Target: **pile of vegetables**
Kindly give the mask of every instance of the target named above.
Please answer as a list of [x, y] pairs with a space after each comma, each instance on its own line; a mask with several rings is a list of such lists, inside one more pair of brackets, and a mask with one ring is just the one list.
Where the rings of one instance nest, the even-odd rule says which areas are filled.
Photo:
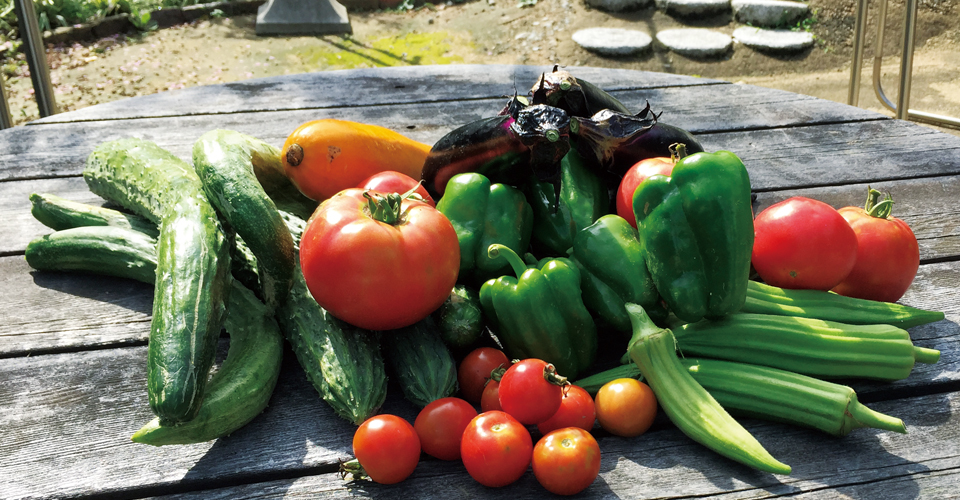
[[[235, 131], [210, 130], [194, 144], [191, 165], [146, 140], [122, 139], [101, 144], [90, 154], [83, 174], [89, 188], [118, 209], [78, 204], [52, 195], [32, 194], [34, 217], [56, 231], [29, 243], [25, 259], [36, 269], [104, 273], [154, 284], [155, 294], [148, 355], [148, 395], [155, 418], [132, 436], [135, 442], [158, 445], [202, 442], [228, 435], [263, 411], [277, 381], [285, 338], [313, 386], [339, 416], [359, 426], [354, 439], [355, 459], [342, 472], [388, 484], [401, 481], [414, 471], [422, 452], [442, 460], [461, 460], [472, 477], [486, 486], [505, 486], [522, 476], [531, 464], [538, 481], [551, 492], [570, 495], [588, 487], [599, 473], [600, 449], [592, 434], [596, 425], [616, 436], [634, 437], [648, 430], [659, 407], [680, 430], [713, 451], [763, 471], [789, 473], [730, 413], [812, 427], [840, 437], [860, 426], [906, 433], [902, 421], [860, 405], [853, 390], [831, 379], [899, 380], [908, 376], [916, 362], [936, 363], [939, 351], [914, 346], [905, 328], [940, 320], [944, 314], [895, 304], [917, 274], [917, 241], [905, 223], [890, 216], [891, 200], [871, 189], [866, 209], [836, 209], [815, 200], [793, 198], [753, 216], [748, 172], [734, 152], [707, 153], [690, 133], [662, 122], [649, 106], [635, 114], [605, 91], [556, 68], [535, 83], [529, 96], [514, 95], [497, 116], [464, 124], [430, 147], [375, 125], [329, 120], [306, 122], [290, 135], [281, 149]], [[394, 415], [377, 415], [386, 395], [388, 375], [395, 378], [407, 399], [423, 409], [413, 425]], [[230, 335], [229, 355], [213, 376], [214, 351], [222, 328]], [[543, 436], [534, 444], [531, 425]], [[748, 279], [754, 270], [765, 283]], [[623, 355], [620, 367], [607, 362]]]

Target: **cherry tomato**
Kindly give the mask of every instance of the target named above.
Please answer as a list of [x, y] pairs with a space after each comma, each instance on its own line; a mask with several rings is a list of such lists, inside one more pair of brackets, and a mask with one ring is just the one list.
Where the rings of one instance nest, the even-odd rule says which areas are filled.
[[670, 176], [675, 163], [671, 157], [655, 157], [641, 160], [628, 169], [619, 185], [616, 201], [616, 210], [618, 215], [626, 220], [635, 228], [637, 227], [636, 219], [633, 209], [633, 195], [639, 185], [650, 176], [658, 174]]
[[477, 416], [477, 412], [473, 406], [463, 399], [452, 397], [437, 399], [430, 403], [420, 411], [414, 423], [414, 427], [418, 435], [422, 450], [427, 454], [442, 460], [458, 460], [460, 456], [460, 443], [464, 430], [472, 419]]
[[483, 485], [491, 487], [501, 487], [512, 483], [521, 477], [531, 462], [533, 447], [532, 439], [525, 426], [505, 412], [493, 411], [482, 413], [473, 419], [464, 431], [461, 443], [461, 459], [470, 476]]
[[465, 400], [474, 404], [480, 404], [485, 383], [490, 377], [492, 371], [501, 366], [505, 368], [510, 366], [510, 361], [504, 353], [498, 349], [487, 347], [481, 347], [472, 351], [464, 357], [458, 368], [458, 382], [461, 394]]
[[642, 434], [648, 430], [652, 424], [657, 412], [657, 403], [655, 395], [648, 385], [635, 379], [629, 378], [620, 378], [607, 383], [598, 391], [595, 398], [596, 416], [601, 427], [612, 434], [624, 437], [633, 437]]
[[418, 463], [421, 450], [419, 439], [415, 430], [407, 421], [394, 415], [383, 414], [372, 417], [361, 424], [355, 433], [353, 440], [353, 454], [366, 473], [373, 481], [384, 484], [393, 484], [404, 480], [413, 472]]
[[310, 291], [318, 303], [336, 317], [356, 326], [372, 330], [388, 330], [410, 325], [424, 318], [443, 304], [453, 288], [459, 272], [459, 242], [453, 226], [443, 214], [422, 201], [406, 199], [398, 206], [399, 216], [392, 224], [373, 218], [366, 195], [376, 199], [383, 196], [375, 192], [354, 188], [342, 191], [322, 203], [310, 218], [301, 240], [300, 256], [302, 272]]
[[534, 449], [532, 463], [533, 472], [539, 483], [551, 493], [562, 495], [572, 495], [584, 490], [593, 483], [599, 473], [601, 464], [601, 453], [598, 443], [590, 433], [578, 427], [569, 427], [552, 431], [539, 440]]
[[881, 218], [870, 215], [863, 207], [844, 207], [838, 211], [850, 225], [857, 236], [858, 247], [856, 261], [851, 272], [832, 290], [840, 295], [887, 302], [895, 302], [900, 299], [909, 287], [916, 275], [919, 265], [919, 248], [915, 235], [906, 223], [900, 219], [890, 216]]
[[802, 197], [794, 197], [769, 207], [761, 212], [754, 221], [755, 239], [752, 257], [752, 263], [760, 277], [768, 284], [782, 288], [828, 290], [834, 287], [851, 272], [857, 257], [857, 235], [843, 217], [831, 206], [819, 201]]
[[548, 419], [559, 409], [563, 395], [561, 384], [546, 380], [545, 374], [552, 373], [552, 366], [541, 360], [533, 358], [528, 358], [512, 365], [504, 374], [501, 379], [499, 389], [499, 397], [501, 406], [505, 412], [511, 415], [525, 425], [537, 424]]
[[502, 411], [499, 399], [499, 381], [490, 379], [484, 388], [480, 402], [481, 412], [493, 411]]
[[589, 432], [593, 427], [596, 419], [595, 404], [592, 396], [584, 388], [569, 384], [563, 387], [563, 395], [560, 407], [550, 418], [536, 425], [543, 436], [555, 430], [567, 427], [575, 427], [583, 429]]
[[403, 194], [416, 187], [414, 193], [422, 197], [424, 201], [431, 206], [436, 206], [435, 202], [420, 182], [402, 173], [394, 171], [385, 171], [373, 175], [361, 182], [358, 186], [359, 188], [377, 191], [385, 193], [392, 193]]

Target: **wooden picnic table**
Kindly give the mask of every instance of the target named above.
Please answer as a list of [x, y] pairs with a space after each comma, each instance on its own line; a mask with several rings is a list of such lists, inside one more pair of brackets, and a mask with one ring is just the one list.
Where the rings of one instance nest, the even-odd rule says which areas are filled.
[[[289, 350], [270, 407], [250, 424], [230, 436], [208, 443], [156, 448], [130, 442], [130, 435], [153, 417], [146, 398], [146, 348], [153, 288], [138, 282], [101, 276], [33, 271], [22, 257], [28, 241], [52, 231], [32, 219], [28, 197], [33, 192], [52, 193], [80, 202], [101, 203], [80, 177], [86, 156], [102, 141], [131, 136], [149, 139], [187, 160], [193, 142], [208, 129], [225, 128], [250, 134], [278, 146], [301, 122], [326, 117], [375, 123], [430, 144], [460, 124], [496, 114], [516, 87], [523, 94], [546, 67], [516, 66], [428, 66], [322, 72], [212, 85], [128, 99], [52, 116], [0, 133], [0, 498], [244, 498], [369, 496], [383, 498], [538, 498], [548, 495], [529, 472], [514, 485], [492, 490], [472, 481], [461, 464], [424, 458], [409, 480], [394, 486], [344, 481], [336, 473], [339, 461], [351, 458], [352, 425], [341, 419], [318, 397]], [[758, 211], [790, 196], [805, 195], [838, 206], [863, 204], [868, 186], [893, 193], [896, 214], [913, 228], [921, 245], [921, 267], [902, 303], [946, 312], [946, 320], [910, 329], [915, 344], [943, 352], [937, 365], [918, 365], [908, 379], [893, 383], [851, 382], [863, 402], [906, 422], [907, 435], [861, 428], [840, 439], [802, 428], [745, 419], [744, 424], [773, 455], [794, 468], [789, 477], [762, 473], [722, 457], [687, 438], [664, 419], [639, 438], [623, 439], [596, 430], [603, 454], [600, 477], [580, 496], [632, 498], [729, 498], [792, 495], [804, 498], [942, 498], [960, 496], [960, 214], [960, 138], [849, 106], [787, 92], [694, 77], [614, 69], [568, 68], [574, 75], [595, 83], [638, 111], [648, 100], [665, 122], [691, 130], [707, 149], [737, 152], [748, 168]], [[383, 410], [413, 420], [417, 410], [393, 388]]]

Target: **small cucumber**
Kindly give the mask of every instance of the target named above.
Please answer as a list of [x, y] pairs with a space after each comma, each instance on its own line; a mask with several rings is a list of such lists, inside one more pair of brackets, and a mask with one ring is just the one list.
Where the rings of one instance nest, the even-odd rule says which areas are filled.
[[465, 351], [476, 345], [482, 339], [485, 325], [478, 291], [460, 284], [454, 286], [448, 298], [433, 315], [442, 340], [452, 351]]
[[91, 226], [65, 229], [43, 236], [30, 242], [26, 248], [25, 257], [29, 265], [35, 269], [44, 270], [87, 272], [134, 279], [146, 283], [154, 283], [156, 272], [156, 240], [145, 234], [130, 229], [107, 226]]
[[160, 235], [156, 225], [137, 215], [129, 214], [108, 208], [94, 206], [76, 202], [51, 194], [32, 193], [29, 198], [32, 204], [31, 213], [41, 223], [55, 230], [59, 230], [85, 226], [112, 226], [130, 229], [141, 232], [155, 238]]
[[199, 178], [191, 166], [152, 142], [131, 138], [107, 142], [100, 145], [89, 155], [83, 175], [91, 191], [159, 224], [160, 233], [157, 250], [157, 271], [148, 355], [148, 395], [151, 408], [164, 425], [189, 421], [197, 415], [210, 369], [214, 361], [217, 341], [222, 327], [225, 310], [225, 297], [229, 290], [230, 268], [229, 244], [215, 211], [208, 201]]
[[253, 169], [253, 150], [259, 141], [252, 137], [229, 130], [212, 130], [202, 135], [193, 145], [193, 160], [195, 169], [211, 202], [255, 256], [264, 300], [269, 307], [275, 308], [287, 293], [292, 283], [294, 266], [294, 245], [291, 235], [275, 204], [260, 185]]
[[382, 333], [383, 344], [389, 353], [388, 363], [395, 374], [406, 398], [420, 407], [424, 407], [432, 401], [452, 395], [457, 389], [457, 371], [455, 362], [450, 352], [441, 339], [439, 331], [432, 318], [428, 317], [410, 326]]

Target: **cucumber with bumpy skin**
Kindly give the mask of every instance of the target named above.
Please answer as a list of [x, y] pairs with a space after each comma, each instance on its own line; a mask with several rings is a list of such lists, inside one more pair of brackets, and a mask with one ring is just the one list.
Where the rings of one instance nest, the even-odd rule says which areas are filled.
[[202, 135], [193, 145], [193, 161], [195, 169], [211, 202], [256, 258], [263, 298], [269, 307], [275, 308], [288, 292], [292, 282], [294, 266], [294, 246], [292, 238], [275, 204], [260, 185], [253, 169], [254, 149], [259, 141], [252, 137], [229, 130], [212, 130]]
[[457, 371], [455, 362], [450, 352], [441, 339], [440, 331], [431, 317], [427, 317], [410, 326], [382, 333], [383, 345], [390, 354], [388, 363], [395, 374], [406, 398], [421, 408], [435, 400], [450, 396], [457, 390]]
[[191, 420], [198, 413], [208, 375], [215, 358], [216, 343], [222, 327], [225, 310], [225, 299], [231, 281], [229, 246], [215, 211], [208, 201], [199, 178], [191, 166], [152, 142], [132, 138], [107, 142], [100, 145], [89, 155], [83, 175], [91, 191], [159, 224], [157, 269], [148, 357], [148, 391], [150, 406], [163, 424], [175, 424]]
[[155, 238], [159, 235], [156, 225], [137, 215], [124, 213], [117, 210], [75, 202], [52, 194], [42, 193], [32, 193], [30, 197], [32, 214], [38, 221], [55, 230], [59, 230], [87, 226], [110, 226], [126, 228], [141, 232]]
[[110, 226], [89, 226], [60, 230], [33, 240], [26, 247], [25, 256], [27, 263], [32, 267], [39, 270], [68, 271], [89, 272], [133, 279], [147, 283], [154, 283], [156, 271], [156, 240], [138, 231]]

